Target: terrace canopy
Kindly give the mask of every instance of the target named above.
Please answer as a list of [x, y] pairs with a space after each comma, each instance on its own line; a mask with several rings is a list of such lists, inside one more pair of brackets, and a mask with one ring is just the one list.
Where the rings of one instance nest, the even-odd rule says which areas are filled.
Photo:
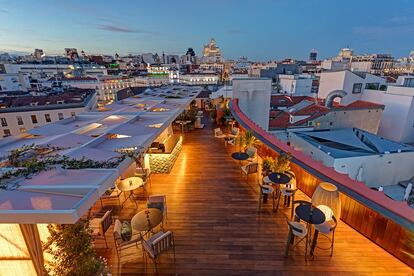
[[17, 189], [13, 190], [8, 190], [0, 192], [0, 221], [7, 223], [74, 223], [84, 215], [107, 189], [113, 186], [119, 172], [115, 169], [93, 169], [71, 170], [53, 169], [55, 170], [45, 171], [34, 176], [30, 179], [24, 179], [18, 183]]

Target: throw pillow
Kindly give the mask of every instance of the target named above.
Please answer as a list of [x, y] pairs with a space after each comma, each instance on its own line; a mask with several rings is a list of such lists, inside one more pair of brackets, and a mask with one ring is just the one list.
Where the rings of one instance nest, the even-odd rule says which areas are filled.
[[122, 223], [121, 232], [121, 237], [123, 241], [127, 241], [131, 240], [132, 236], [132, 229], [131, 225], [129, 221], [125, 221]]

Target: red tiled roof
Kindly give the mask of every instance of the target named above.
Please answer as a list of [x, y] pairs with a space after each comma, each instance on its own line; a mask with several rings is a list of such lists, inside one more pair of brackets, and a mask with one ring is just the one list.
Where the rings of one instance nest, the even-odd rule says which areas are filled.
[[316, 113], [322, 113], [324, 114], [329, 112], [330, 110], [330, 109], [324, 106], [317, 104], [312, 104], [296, 111], [291, 113], [291, 114], [295, 116], [308, 115], [312, 115]]
[[374, 109], [379, 108], [384, 109], [385, 107], [384, 105], [371, 102], [359, 100], [357, 100], [346, 106], [344, 107], [347, 108], [372, 108]]
[[288, 112], [282, 111], [275, 111], [279, 113], [275, 114], [274, 113], [273, 119], [270, 119], [269, 122], [269, 128], [278, 129], [284, 129], [289, 127], [290, 125], [290, 115]]
[[271, 105], [274, 106], [280, 106], [284, 107], [286, 106], [290, 106], [294, 105], [293, 101], [292, 101], [291, 97], [284, 95], [272, 95], [271, 98]]

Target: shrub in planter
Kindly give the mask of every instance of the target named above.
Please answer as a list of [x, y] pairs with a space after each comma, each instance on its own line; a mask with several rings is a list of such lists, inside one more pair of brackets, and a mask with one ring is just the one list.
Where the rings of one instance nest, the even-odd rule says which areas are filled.
[[283, 173], [284, 172], [290, 170], [290, 165], [291, 155], [289, 154], [284, 154], [282, 153], [277, 156], [274, 163], [273, 170], [275, 172]]
[[93, 240], [92, 231], [87, 220], [79, 220], [78, 223], [65, 225], [48, 225], [48, 229], [50, 233], [48, 240], [48, 244], [50, 245], [46, 251], [52, 256], [51, 261], [46, 268], [49, 275], [75, 276], [88, 275], [108, 275], [109, 273], [106, 262], [103, 258], [97, 257], [94, 249], [92, 245]]
[[272, 171], [272, 169], [274, 165], [275, 161], [272, 157], [268, 156], [263, 158], [262, 167], [262, 172], [263, 176], [265, 176], [269, 175]]

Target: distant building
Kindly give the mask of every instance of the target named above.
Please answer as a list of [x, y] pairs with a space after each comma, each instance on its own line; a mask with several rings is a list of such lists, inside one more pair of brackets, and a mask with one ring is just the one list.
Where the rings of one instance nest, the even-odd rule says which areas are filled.
[[217, 84], [219, 80], [219, 76], [216, 74], [208, 74], [195, 73], [191, 74], [180, 74], [179, 78], [179, 82], [182, 84], [195, 85], [213, 85]]
[[28, 74], [20, 73], [6, 73], [4, 74], [0, 73], [0, 92], [17, 91], [22, 91], [27, 92], [31, 87], [31, 86]]
[[373, 74], [379, 75], [383, 74], [387, 70], [393, 68], [394, 63], [394, 59], [391, 55], [387, 54], [370, 54], [368, 55], [364, 55], [352, 56], [351, 61], [351, 65], [350, 67], [352, 71], [367, 72]]
[[327, 131], [313, 131], [289, 132], [289, 141], [294, 148], [310, 156], [315, 160], [320, 161], [326, 166], [334, 168], [338, 172], [349, 175], [350, 178], [364, 182], [369, 187], [391, 186], [411, 178], [414, 171], [414, 147], [395, 142], [365, 131], [355, 128], [346, 128]]
[[142, 59], [142, 61], [148, 64], [154, 64], [155, 62], [154, 55], [151, 53], [145, 53], [141, 55]]
[[102, 77], [96, 77], [60, 78], [51, 78], [47, 81], [43, 82], [43, 86], [51, 88], [58, 87], [68, 88], [70, 87], [82, 89], [95, 89], [97, 100], [101, 103], [108, 103], [119, 100], [117, 97], [117, 92], [126, 88], [143, 87], [158, 86], [169, 83], [168, 74], [165, 78], [137, 77], [108, 76]]
[[317, 61], [317, 51], [316, 49], [312, 49], [309, 55], [309, 62], [313, 62]]
[[195, 50], [194, 52], [193, 48], [188, 48], [187, 53], [186, 51], [186, 55], [188, 55], [194, 57], [195, 55]]
[[7, 63], [5, 64], [0, 64], [0, 72], [15, 74], [21, 73], [30, 75], [32, 79], [40, 80], [62, 75], [70, 77], [76, 75], [81, 75], [93, 77], [108, 75], [107, 70], [104, 66], [100, 66], [95, 64], [84, 64], [80, 65], [66, 64], [47, 64], [25, 63]]
[[271, 108], [269, 124], [269, 130], [273, 131], [312, 130], [323, 130], [345, 128], [359, 128], [373, 133], [377, 133], [380, 123], [381, 115], [384, 108], [384, 105], [363, 101], [357, 101], [345, 106], [336, 104], [333, 106], [326, 106], [326, 102], [321, 101], [315, 98], [307, 96], [298, 96], [272, 95], [271, 100]]
[[224, 69], [225, 65], [222, 63], [202, 63], [201, 65], [200, 63], [199, 69], [200, 69], [206, 73], [211, 72], [209, 73], [222, 72]]
[[44, 54], [43, 50], [41, 49], [36, 49], [35, 48], [34, 53], [33, 55], [35, 59], [40, 60], [41, 60]]
[[350, 64], [349, 61], [334, 59], [326, 59], [322, 61], [320, 67], [321, 71], [340, 71], [344, 70], [349, 69]]
[[193, 64], [197, 64], [198, 62], [197, 58], [193, 49], [194, 48], [188, 48], [188, 49], [185, 55], [181, 56], [180, 60], [180, 64], [187, 65]]
[[279, 74], [278, 77], [279, 90], [278, 93], [293, 95], [298, 96], [310, 96], [312, 92], [312, 85], [314, 78], [312, 75], [287, 75]]
[[388, 85], [386, 91], [381, 91], [374, 89], [365, 89], [363, 93], [360, 96], [361, 100], [369, 101], [384, 105], [385, 108], [381, 118], [381, 121], [378, 133], [386, 138], [405, 143], [414, 143], [414, 76], [402, 76], [397, 79], [396, 85]]
[[264, 78], [270, 78], [274, 80], [276, 80], [277, 79], [279, 75], [290, 75], [299, 74], [301, 73], [300, 66], [297, 64], [276, 64], [276, 66], [275, 67], [271, 67], [267, 69], [260, 69], [259, 72], [259, 77]]
[[166, 61], [164, 61], [168, 64], [178, 64], [180, 59], [179, 60], [179, 56], [177, 55], [167, 55], [166, 57]]
[[223, 59], [220, 48], [217, 46], [216, 42], [213, 37], [207, 45], [204, 45], [203, 52], [203, 62], [206, 63], [219, 63], [223, 62]]
[[320, 77], [318, 95], [319, 98], [324, 99], [335, 96], [331, 93], [334, 91], [342, 91], [346, 94], [339, 97], [335, 97], [334, 99], [341, 98], [340, 101], [341, 104], [346, 105], [350, 103], [360, 99], [360, 95], [363, 93], [366, 88], [377, 88], [375, 89], [385, 88], [386, 80], [382, 78], [375, 75], [364, 72], [354, 72], [347, 70], [331, 72], [321, 72]]
[[76, 48], [65, 48], [65, 54], [68, 59], [71, 60], [75, 61], [79, 60], [79, 55]]
[[14, 96], [0, 96], [0, 136], [4, 137], [21, 134], [30, 129], [36, 128], [45, 124], [68, 118], [73, 117], [80, 113], [91, 110], [96, 104], [95, 90], [71, 89], [68, 91], [56, 94], [45, 94], [37, 96], [33, 96], [29, 94]]
[[339, 52], [337, 57], [341, 60], [350, 61], [352, 59], [353, 55], [353, 50], [348, 47], [344, 48], [342, 48]]

